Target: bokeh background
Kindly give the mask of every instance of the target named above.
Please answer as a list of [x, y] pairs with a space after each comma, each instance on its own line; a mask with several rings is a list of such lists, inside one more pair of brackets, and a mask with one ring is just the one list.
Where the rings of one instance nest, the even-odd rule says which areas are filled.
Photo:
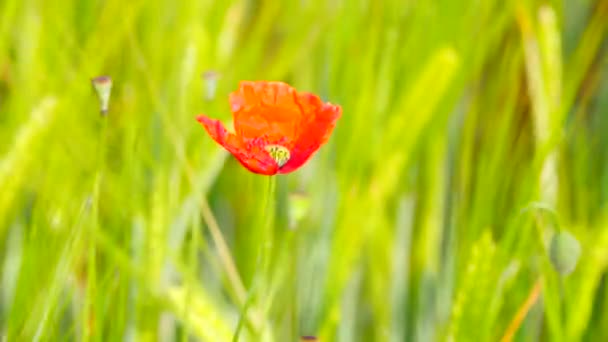
[[[422, 1], [128, 0], [4, 0], [0, 2], [0, 339], [8, 341], [298, 341], [301, 335], [315, 335], [322, 341], [607, 341], [608, 332], [608, 0], [523, 1]], [[330, 140], [301, 170], [274, 178], [251, 174], [209, 138], [194, 117], [201, 112], [230, 124], [229, 94], [241, 80], [281, 80], [342, 106], [344, 112]], [[113, 83], [109, 112], [103, 117], [90, 78], [111, 75]]]

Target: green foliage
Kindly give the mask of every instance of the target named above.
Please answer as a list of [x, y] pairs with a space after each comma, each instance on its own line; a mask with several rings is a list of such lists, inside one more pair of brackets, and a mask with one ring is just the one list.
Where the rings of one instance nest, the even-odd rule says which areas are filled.
[[[296, 341], [303, 335], [318, 336], [321, 341], [495, 341], [512, 332], [516, 340], [608, 341], [608, 57], [608, 1], [340, 1], [281, 1], [241, 0], [219, 1], [68, 0], [56, 2], [5, 0], [0, 2], [0, 335], [1, 340]], [[194, 117], [201, 112], [230, 122], [228, 95], [243, 80], [282, 80], [344, 108], [331, 140], [299, 171], [272, 178], [251, 174], [209, 138]], [[567, 227], [580, 244], [578, 262], [570, 275], [562, 277], [551, 264], [558, 226]], [[113, 78], [108, 113], [103, 117], [90, 79], [104, 74]], [[541, 284], [540, 295], [513, 331], [508, 329], [536, 284]]]

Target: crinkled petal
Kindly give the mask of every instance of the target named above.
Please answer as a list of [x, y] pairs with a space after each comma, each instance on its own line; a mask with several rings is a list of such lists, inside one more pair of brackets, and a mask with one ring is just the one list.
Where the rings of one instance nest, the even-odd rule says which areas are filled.
[[304, 94], [299, 97], [302, 102], [302, 107], [316, 108], [316, 110], [303, 125], [300, 133], [291, 151], [291, 155], [289, 160], [283, 167], [279, 169], [279, 173], [288, 173], [293, 171], [300, 167], [318, 150], [320, 146], [327, 142], [337, 122], [341, 115], [341, 107], [329, 104], [322, 104], [317, 107], [320, 102], [316, 96], [308, 94]]
[[236, 134], [240, 136], [245, 140], [254, 139], [263, 137], [268, 142], [274, 144], [278, 143], [290, 149], [298, 134], [300, 124], [305, 113], [297, 100], [297, 92], [287, 84], [280, 82], [254, 82], [244, 81], [239, 84], [238, 90], [230, 94], [231, 109], [234, 115], [234, 122]]
[[221, 145], [232, 154], [233, 154], [242, 165], [251, 171], [255, 173], [267, 175], [273, 175], [277, 173], [278, 167], [277, 163], [270, 156], [261, 146], [251, 145], [247, 146], [237, 135], [227, 131], [223, 124], [219, 120], [211, 119], [203, 115], [199, 115], [197, 119], [204, 127], [208, 133], [217, 143]]

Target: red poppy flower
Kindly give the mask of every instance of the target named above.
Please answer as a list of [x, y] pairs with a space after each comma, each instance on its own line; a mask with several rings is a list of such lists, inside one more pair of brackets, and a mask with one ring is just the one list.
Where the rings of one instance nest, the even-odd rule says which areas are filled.
[[233, 114], [235, 133], [229, 132], [220, 121], [201, 115], [196, 117], [213, 139], [236, 157], [243, 166], [255, 173], [269, 175], [292, 172], [304, 164], [319, 147], [327, 141], [341, 113], [340, 106], [322, 102], [317, 95], [306, 93], [299, 93], [293, 88], [285, 83], [260, 81], [256, 82], [243, 81], [236, 92], [231, 93], [229, 98]]

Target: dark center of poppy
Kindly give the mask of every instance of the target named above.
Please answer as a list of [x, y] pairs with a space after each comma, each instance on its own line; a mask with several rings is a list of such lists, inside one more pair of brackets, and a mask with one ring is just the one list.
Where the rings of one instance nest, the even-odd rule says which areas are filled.
[[290, 158], [290, 154], [289, 150], [285, 147], [280, 145], [267, 145], [266, 144], [265, 149], [269, 154], [275, 161], [279, 167], [279, 168], [286, 164], [289, 160]]

